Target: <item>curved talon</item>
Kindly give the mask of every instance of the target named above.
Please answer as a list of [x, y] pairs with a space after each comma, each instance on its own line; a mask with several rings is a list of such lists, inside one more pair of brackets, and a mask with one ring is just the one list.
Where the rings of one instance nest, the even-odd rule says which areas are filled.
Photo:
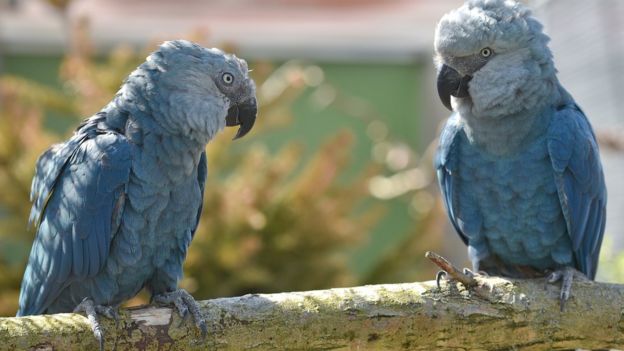
[[183, 298], [185, 302], [188, 307], [188, 310], [193, 317], [195, 324], [200, 330], [203, 338], [205, 338], [207, 334], [207, 326], [205, 321], [201, 314], [201, 312], [197, 303], [191, 295], [184, 290], [185, 294], [183, 294]]
[[442, 270], [441, 270], [437, 272], [436, 277], [436, 284], [438, 289], [440, 290], [442, 289], [440, 283], [441, 279], [447, 277], [447, 272]]
[[573, 279], [574, 275], [574, 271], [566, 271], [566, 273], [563, 277], [560, 295], [560, 311], [563, 312], [565, 308], [565, 304], [569, 298]]
[[561, 288], [559, 296], [560, 304], [560, 311], [564, 312], [566, 303], [570, 296], [571, 289], [574, 276], [578, 273], [580, 278], [585, 276], [578, 272], [574, 269], [569, 267], [564, 268], [559, 270], [554, 271], [549, 275], [546, 278], [547, 283], [553, 283], [557, 282], [561, 280]]

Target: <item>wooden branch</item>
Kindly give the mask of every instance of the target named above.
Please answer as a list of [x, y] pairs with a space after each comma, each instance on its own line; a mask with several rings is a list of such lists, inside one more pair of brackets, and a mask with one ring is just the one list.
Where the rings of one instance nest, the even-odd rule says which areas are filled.
[[[250, 295], [204, 301], [200, 303], [209, 326], [208, 336], [203, 340], [190, 319], [183, 321], [168, 308], [142, 307], [122, 310], [119, 324], [104, 319], [105, 350], [323, 350], [327, 349], [450, 350], [478, 349], [483, 350], [527, 350], [624, 348], [624, 285], [574, 281], [571, 297], [564, 312], [560, 312], [558, 303], [559, 285], [545, 285], [543, 280], [509, 280], [477, 276], [473, 290], [466, 290], [462, 284], [443, 282], [441, 290], [432, 282], [368, 286], [304, 292]], [[52, 315], [15, 318], [0, 318], [0, 350], [97, 350], [98, 345], [91, 332], [86, 318], [77, 314]]]

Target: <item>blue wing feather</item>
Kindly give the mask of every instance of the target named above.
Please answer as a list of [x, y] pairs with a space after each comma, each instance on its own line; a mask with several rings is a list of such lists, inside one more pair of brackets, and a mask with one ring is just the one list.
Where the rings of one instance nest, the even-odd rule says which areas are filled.
[[439, 185], [446, 210], [452, 224], [462, 240], [468, 246], [468, 236], [462, 230], [459, 224], [453, 199], [454, 195], [454, 177], [453, 173], [457, 170], [458, 139], [460, 134], [461, 128], [458, 116], [452, 115], [444, 126], [440, 137], [439, 144], [435, 159], [435, 166], [437, 173]]
[[207, 177], [207, 158], [205, 150], [201, 155], [200, 160], [198, 164], [198, 178], [197, 178], [201, 193], [202, 202], [200, 204], [197, 215], [195, 225], [191, 232], [191, 240], [193, 236], [194, 237], [201, 215], [203, 207], [203, 199], [205, 188], [205, 184]]
[[33, 204], [30, 215], [29, 221], [30, 225], [38, 225], [38, 221], [59, 175], [66, 165], [68, 159], [84, 140], [87, 135], [81, 135], [72, 137], [67, 143], [59, 144], [53, 146], [41, 155], [37, 162], [35, 175], [31, 187], [30, 199]]
[[586, 117], [577, 105], [560, 108], [555, 114], [549, 127], [548, 136], [548, 148], [551, 159], [560, 201], [569, 234], [572, 242], [577, 268], [590, 278], [594, 278], [596, 273], [601, 242], [603, 237], [606, 215], [606, 203], [607, 197], [604, 177], [600, 161], [598, 144], [592, 129]]
[[36, 224], [36, 234], [20, 292], [18, 316], [44, 313], [47, 308], [64, 288], [74, 280], [92, 277], [103, 268], [108, 254], [111, 239], [118, 227], [115, 218], [119, 218], [124, 206], [118, 206], [127, 185], [130, 169], [130, 148], [125, 138], [120, 134], [95, 130], [92, 124], [87, 123], [84, 130], [78, 132], [66, 143], [54, 146], [39, 158], [32, 187], [32, 198], [31, 223]]

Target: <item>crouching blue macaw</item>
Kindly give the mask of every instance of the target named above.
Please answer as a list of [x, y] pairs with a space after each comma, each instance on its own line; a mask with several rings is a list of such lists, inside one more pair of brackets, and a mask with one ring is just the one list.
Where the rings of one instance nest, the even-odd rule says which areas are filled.
[[36, 228], [36, 234], [21, 287], [18, 316], [85, 310], [102, 349], [103, 339], [97, 316], [115, 317], [118, 306], [146, 287], [156, 303], [173, 304], [181, 315], [190, 314], [205, 335], [206, 325], [193, 296], [176, 286], [182, 275], [182, 265], [200, 218], [207, 171], [205, 146], [224, 126], [240, 126], [235, 138], [243, 137], [253, 126], [257, 111], [254, 82], [250, 79], [246, 62], [216, 49], [207, 49], [187, 41], [167, 41], [128, 77], [113, 100], [99, 112], [82, 123], [68, 141], [51, 147], [38, 159], [31, 195], [33, 203], [30, 221]]

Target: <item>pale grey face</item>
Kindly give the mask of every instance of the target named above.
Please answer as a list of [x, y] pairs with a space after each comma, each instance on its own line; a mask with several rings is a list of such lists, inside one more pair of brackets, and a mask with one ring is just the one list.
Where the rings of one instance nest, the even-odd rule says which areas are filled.
[[[470, 0], [461, 7], [443, 16], [438, 25], [435, 38], [435, 59], [438, 71], [437, 87], [441, 101], [449, 110], [453, 109], [451, 102], [454, 96], [458, 102], [474, 103], [477, 108], [482, 110], [505, 103], [506, 96], [517, 94], [523, 83], [539, 73], [539, 65], [550, 62], [550, 53], [545, 44], [547, 37], [541, 33], [541, 25], [530, 16], [530, 12], [523, 5], [511, 0]], [[539, 62], [540, 56], [544, 58], [544, 62]]]
[[463, 56], [444, 56], [440, 55], [437, 57], [438, 69], [437, 87], [440, 98], [445, 107], [452, 111], [451, 100], [451, 96], [463, 98], [469, 96], [468, 88], [474, 74], [489, 62], [495, 55], [494, 51], [489, 47], [483, 47], [479, 52]]

